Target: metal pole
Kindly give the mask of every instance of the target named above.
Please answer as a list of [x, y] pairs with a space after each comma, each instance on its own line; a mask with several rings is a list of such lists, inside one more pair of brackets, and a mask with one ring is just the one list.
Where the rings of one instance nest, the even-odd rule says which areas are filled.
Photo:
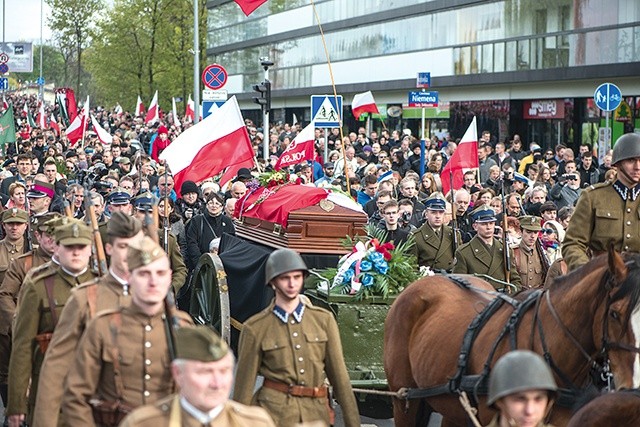
[[[264, 109], [263, 124], [263, 157], [267, 164], [269, 160], [269, 141], [270, 137], [269, 126], [269, 112]], [[267, 82], [269, 77], [268, 70], [268, 66], [263, 66], [264, 70], [264, 81]]]
[[194, 124], [198, 124], [200, 117], [200, 80], [199, 63], [200, 59], [199, 44], [199, 25], [198, 0], [193, 0], [194, 18], [194, 38], [193, 42], [194, 46], [193, 48], [194, 52], [194, 92]]
[[2, 10], [3, 18], [3, 29], [2, 38], [2, 42], [5, 43], [5, 31], [6, 27], [5, 22], [6, 22], [5, 17], [5, 0], [2, 0], [2, 6], [3, 12]]
[[[43, 79], [43, 21], [43, 15], [44, 17], [43, 8], [43, 0], [41, 0], [41, 11], [40, 34], [40, 67], [39, 74], [41, 79]], [[41, 84], [40, 87], [39, 94], [41, 102], [44, 102], [44, 84]], [[3, 9], [4, 7], [4, 0], [3, 1]], [[4, 32], [4, 25], [3, 27], [3, 34]], [[3, 14], [3, 20], [4, 18], [4, 12]], [[4, 36], [3, 39], [4, 41]]]
[[324, 153], [324, 162], [326, 163], [328, 160], [328, 138], [330, 129], [329, 128], [325, 128], [324, 131], [325, 136]]

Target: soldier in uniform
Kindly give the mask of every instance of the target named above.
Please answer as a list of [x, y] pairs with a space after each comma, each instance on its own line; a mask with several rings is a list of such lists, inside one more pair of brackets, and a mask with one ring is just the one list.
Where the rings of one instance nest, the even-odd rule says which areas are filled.
[[528, 350], [517, 350], [508, 353], [499, 359], [491, 371], [489, 382], [489, 393], [487, 404], [499, 411], [487, 427], [507, 427], [511, 426], [544, 427], [553, 427], [544, 422], [552, 407], [557, 391], [557, 387], [552, 373], [549, 367], [541, 356]]
[[[187, 269], [176, 238], [169, 230], [168, 235], [168, 244], [165, 246], [164, 237], [164, 230], [159, 228], [158, 233], [160, 245], [163, 248], [168, 247], [167, 251], [173, 273], [172, 286], [175, 294], [177, 295], [181, 287], [185, 284], [187, 277]], [[133, 203], [134, 211], [134, 216], [144, 224], [149, 215], [152, 211], [153, 206], [157, 203], [157, 199], [150, 193], [143, 193], [135, 198]], [[145, 227], [145, 233], [147, 232]]]
[[[76, 350], [76, 357], [67, 378], [63, 399], [61, 419], [66, 426], [116, 426], [133, 408], [154, 403], [173, 392], [174, 384], [170, 372], [170, 360], [166, 332], [164, 300], [171, 286], [171, 270], [167, 255], [158, 244], [148, 237], [129, 243], [127, 258], [131, 304], [127, 307], [101, 312], [89, 323]], [[174, 323], [190, 324], [191, 320], [188, 314], [177, 310], [170, 314]]]
[[[494, 211], [484, 204], [472, 212], [471, 217], [476, 235], [467, 243], [461, 246], [456, 252], [456, 260], [453, 269], [453, 274], [481, 274], [497, 280], [497, 282], [487, 278], [496, 289], [502, 289], [506, 286], [501, 282], [507, 282], [506, 271], [504, 261], [504, 247], [503, 242], [494, 237], [496, 220]], [[516, 287], [507, 291], [511, 293], [521, 288], [521, 279], [514, 266], [512, 250], [507, 248], [510, 252], [510, 280], [507, 281]]]
[[129, 305], [131, 299], [128, 287], [129, 272], [126, 262], [129, 242], [142, 239], [143, 235], [140, 221], [122, 212], [115, 212], [107, 224], [107, 238], [105, 246], [106, 252], [111, 258], [109, 273], [74, 289], [61, 314], [59, 322], [43, 362], [38, 388], [39, 392], [36, 401], [34, 416], [34, 425], [56, 427], [64, 389], [60, 386], [64, 381], [74, 360], [76, 347], [89, 321], [102, 311]]
[[[290, 427], [302, 422], [320, 421], [330, 426], [330, 417], [328, 403], [328, 389], [324, 384], [325, 374], [332, 386], [342, 409], [346, 427], [360, 426], [360, 418], [344, 361], [337, 324], [332, 314], [324, 309], [309, 304], [300, 297], [304, 278], [308, 271], [300, 255], [289, 249], [278, 249], [269, 256], [265, 267], [266, 282], [275, 289], [275, 298], [268, 307], [245, 322], [240, 336], [238, 366], [243, 367], [238, 370], [234, 390], [234, 400], [244, 404], [252, 403], [266, 409], [279, 427]], [[264, 377], [264, 383], [251, 399], [258, 373]]]
[[[418, 262], [418, 266], [426, 266], [434, 270], [450, 271], [453, 265], [455, 247], [454, 230], [449, 226], [444, 224], [444, 219], [446, 207], [446, 200], [437, 194], [424, 201], [426, 222], [420, 228], [413, 232], [415, 243], [413, 250]], [[457, 241], [462, 244], [462, 239], [459, 231], [455, 231], [458, 232]]]
[[55, 227], [56, 254], [57, 263], [52, 263], [26, 279], [20, 294], [13, 331], [13, 344], [9, 372], [9, 402], [7, 409], [10, 426], [18, 427], [28, 413], [30, 423], [36, 396], [40, 369], [45, 353], [61, 312], [73, 288], [94, 278], [96, 274], [87, 267], [91, 254], [92, 234], [90, 229], [79, 220], [64, 218], [64, 223]]
[[518, 247], [514, 249], [514, 261], [522, 282], [523, 289], [537, 288], [542, 287], [545, 281], [545, 277], [549, 267], [545, 252], [539, 247], [538, 234], [541, 229], [541, 218], [534, 216], [524, 216], [519, 218], [522, 237], [521, 241]]
[[640, 134], [630, 133], [619, 137], [613, 149], [612, 164], [617, 168], [617, 181], [592, 185], [583, 191], [569, 224], [562, 248], [562, 254], [570, 271], [588, 262], [591, 256], [596, 256], [607, 251], [609, 245], [613, 244], [613, 248], [618, 251], [640, 252], [640, 234], [638, 230], [640, 206]]
[[172, 362], [171, 372], [180, 392], [163, 399], [154, 405], [147, 405], [137, 409], [124, 420], [120, 427], [169, 427], [173, 426], [216, 427], [275, 427], [273, 420], [264, 409], [254, 406], [246, 406], [228, 399], [233, 383], [234, 357], [228, 346], [213, 330], [205, 326], [199, 326], [192, 328], [181, 328], [176, 333], [177, 359]]

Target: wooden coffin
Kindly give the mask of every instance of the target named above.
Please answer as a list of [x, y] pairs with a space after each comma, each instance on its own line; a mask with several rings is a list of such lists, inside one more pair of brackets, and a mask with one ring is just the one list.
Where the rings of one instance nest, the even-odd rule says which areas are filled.
[[240, 223], [236, 225], [236, 234], [245, 239], [275, 248], [288, 248], [293, 249], [303, 254], [321, 254], [344, 255], [347, 251], [340, 242], [347, 236], [365, 235], [364, 227], [367, 222], [366, 214], [348, 209], [324, 200], [321, 204], [314, 205], [290, 212], [287, 227], [271, 222], [249, 217], [243, 217]]

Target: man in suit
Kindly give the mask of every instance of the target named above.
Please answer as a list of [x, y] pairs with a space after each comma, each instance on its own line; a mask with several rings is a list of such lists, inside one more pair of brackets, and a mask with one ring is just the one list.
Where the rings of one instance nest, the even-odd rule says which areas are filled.
[[[453, 266], [455, 248], [454, 241], [454, 230], [450, 227], [444, 224], [444, 220], [446, 207], [446, 201], [438, 192], [425, 201], [425, 215], [426, 221], [420, 228], [413, 232], [415, 240], [414, 253], [417, 258], [418, 266], [426, 266], [434, 270], [441, 270], [450, 271]], [[458, 233], [457, 241], [461, 243], [462, 241], [459, 231], [455, 232]]]
[[[476, 235], [467, 243], [461, 246], [456, 252], [456, 260], [453, 269], [453, 274], [477, 274], [489, 276], [485, 277], [496, 289], [511, 293], [521, 289], [521, 279], [515, 267], [513, 251], [509, 248], [509, 266], [505, 269], [504, 250], [503, 242], [495, 237], [496, 223], [495, 212], [484, 204], [472, 212], [471, 217]], [[511, 274], [507, 279], [507, 272]], [[509, 286], [504, 282], [510, 282]]]

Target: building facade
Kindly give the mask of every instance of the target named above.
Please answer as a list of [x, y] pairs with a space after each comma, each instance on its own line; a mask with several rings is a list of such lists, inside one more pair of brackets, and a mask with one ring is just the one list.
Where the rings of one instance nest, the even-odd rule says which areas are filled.
[[[417, 72], [431, 72], [431, 90], [439, 91], [440, 109], [428, 111], [431, 132], [461, 136], [473, 115], [478, 117], [479, 130], [488, 129], [499, 140], [507, 140], [517, 133], [527, 142], [536, 141], [549, 148], [560, 142], [575, 146], [597, 140], [599, 127], [604, 124], [604, 115], [593, 103], [594, 90], [600, 83], [611, 82], [619, 86], [624, 98], [620, 108], [612, 114], [613, 137], [640, 127], [640, 1], [631, 0], [314, 0], [269, 0], [247, 18], [232, 0], [208, 0], [207, 60], [224, 65], [229, 73], [228, 92], [237, 95], [246, 116], [259, 118], [258, 106], [252, 102], [252, 86], [264, 78], [259, 58], [267, 58], [274, 63], [269, 72], [273, 90], [271, 121], [291, 122], [293, 115], [305, 122], [310, 121], [309, 95], [333, 94], [332, 77], [338, 94], [345, 96], [344, 123], [349, 130], [359, 126], [348, 107], [355, 93], [371, 90], [384, 116], [388, 107], [402, 106], [402, 117], [384, 117], [388, 128], [409, 128], [419, 135], [421, 111], [407, 108], [408, 91], [416, 90]], [[325, 49], [317, 20], [321, 21], [326, 43]], [[328, 71], [327, 51], [333, 72]]]

